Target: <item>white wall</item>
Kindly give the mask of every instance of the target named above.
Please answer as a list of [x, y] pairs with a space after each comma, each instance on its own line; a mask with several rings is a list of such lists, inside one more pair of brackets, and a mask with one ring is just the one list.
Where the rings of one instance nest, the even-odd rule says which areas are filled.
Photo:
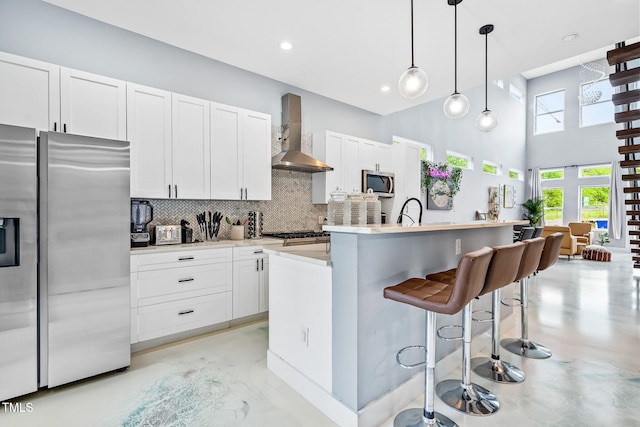
[[[580, 128], [579, 122], [579, 103], [580, 67], [578, 66], [529, 80], [527, 86], [528, 95], [527, 106], [527, 147], [526, 151], [527, 169], [573, 166], [565, 169], [565, 179], [544, 184], [550, 187], [564, 187], [564, 195], [563, 224], [580, 220], [580, 203], [579, 186], [584, 185], [607, 185], [602, 178], [578, 179], [578, 166], [599, 163], [609, 163], [622, 160], [616, 148], [624, 143], [616, 139], [615, 132], [623, 127], [619, 124], [611, 123]], [[564, 131], [537, 135], [533, 135], [534, 127], [535, 96], [560, 89], [565, 89], [565, 108]], [[625, 219], [620, 240], [611, 239], [611, 246], [624, 247], [628, 239]], [[614, 72], [614, 67], [609, 67], [604, 59], [599, 61], [609, 73]], [[530, 195], [529, 182], [530, 171], [527, 175], [527, 199]]]
[[[444, 116], [442, 108], [445, 98], [441, 99], [387, 116], [383, 117], [382, 142], [390, 141], [393, 135], [399, 136], [431, 145], [434, 150], [434, 160], [440, 163], [445, 161], [447, 149], [473, 157], [475, 165], [474, 171], [464, 170], [460, 192], [454, 197], [454, 209], [450, 211], [426, 210], [423, 221], [464, 221], [473, 220], [476, 210], [486, 212], [488, 208], [488, 187], [506, 184], [513, 185], [516, 191], [516, 208], [502, 208], [500, 219], [520, 219], [522, 215], [520, 203], [524, 201], [524, 182], [508, 178], [508, 168], [514, 168], [524, 172], [526, 168], [525, 155], [525, 104], [518, 101], [509, 95], [509, 85], [513, 84], [526, 96], [526, 80], [520, 76], [504, 80], [504, 90], [490, 82], [488, 89], [488, 107], [498, 116], [498, 126], [489, 133], [478, 131], [475, 127], [475, 118], [485, 107], [484, 86], [463, 92], [469, 99], [471, 106], [468, 114], [461, 119], [451, 120]], [[503, 166], [503, 176], [492, 176], [482, 172], [483, 159]], [[482, 72], [481, 66], [477, 72]]]
[[[481, 172], [481, 161], [488, 160], [509, 167], [525, 170], [525, 108], [507, 95], [509, 80], [505, 81], [506, 91], [489, 84], [489, 106], [498, 116], [500, 124], [489, 134], [477, 131], [474, 126], [475, 117], [484, 107], [484, 87], [479, 87], [464, 93], [470, 98], [473, 107], [467, 117], [457, 121], [447, 120], [442, 113], [440, 100], [384, 117], [300, 89], [94, 20], [38, 0], [1, 0], [0, 5], [0, 50], [19, 55], [85, 71], [271, 114], [275, 126], [281, 123], [281, 96], [289, 91], [302, 96], [303, 132], [311, 133], [328, 129], [354, 136], [390, 143], [392, 134], [431, 144], [438, 162], [444, 161], [446, 149], [451, 149], [473, 156], [477, 164], [476, 170], [464, 173], [461, 192], [456, 196], [454, 211], [426, 211], [425, 221], [464, 221], [473, 219], [476, 210], [487, 211], [488, 187], [506, 183], [515, 185], [517, 202], [523, 201], [524, 184], [504, 177], [492, 177]], [[518, 208], [503, 210], [502, 219], [520, 219], [522, 210]], [[522, 92], [526, 91], [524, 78], [516, 77], [511, 80]], [[482, 64], [478, 64], [478, 72], [482, 72]]]

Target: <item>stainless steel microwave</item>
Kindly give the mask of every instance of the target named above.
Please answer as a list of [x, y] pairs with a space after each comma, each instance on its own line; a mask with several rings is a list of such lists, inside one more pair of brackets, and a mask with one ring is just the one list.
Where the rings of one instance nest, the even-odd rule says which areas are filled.
[[368, 189], [372, 189], [372, 191], [380, 197], [393, 197], [395, 189], [394, 186], [394, 174], [390, 172], [384, 172], [372, 170], [362, 170], [362, 192], [367, 192]]

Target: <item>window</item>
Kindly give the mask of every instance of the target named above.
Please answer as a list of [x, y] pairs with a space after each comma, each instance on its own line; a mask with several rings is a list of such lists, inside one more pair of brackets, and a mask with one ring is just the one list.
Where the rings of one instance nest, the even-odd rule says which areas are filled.
[[547, 189], [543, 189], [544, 211], [544, 216], [545, 224], [550, 225], [563, 225], [563, 200], [564, 192], [563, 188], [551, 188]]
[[536, 135], [564, 130], [564, 116], [565, 90], [560, 90], [537, 96], [535, 97], [535, 126], [534, 134]]
[[512, 98], [513, 98], [519, 102], [522, 103], [524, 102], [524, 93], [512, 84], [510, 84], [509, 92]]
[[523, 172], [517, 169], [511, 168], [509, 168], [509, 178], [519, 180], [519, 181], [523, 181], [524, 180], [524, 176]]
[[580, 85], [580, 126], [584, 127], [608, 123], [614, 122], [614, 106], [611, 101], [613, 92], [613, 89], [607, 78], [597, 81], [584, 83]]
[[611, 176], [611, 165], [597, 165], [595, 166], [589, 166], [587, 167], [583, 166], [579, 168], [579, 178], [599, 177], [606, 176]]
[[489, 161], [483, 161], [483, 172], [488, 174], [495, 175], [502, 175], [502, 170], [501, 166]]
[[550, 170], [545, 170], [540, 173], [541, 180], [549, 180], [560, 179], [564, 179], [564, 170], [562, 169], [552, 169], [554, 170], [548, 169]]
[[446, 157], [446, 164], [448, 165], [465, 169], [473, 170], [474, 168], [473, 162], [471, 157], [462, 154], [447, 150]]
[[609, 198], [610, 192], [608, 186], [586, 186], [580, 188], [581, 205], [580, 210], [580, 217], [582, 222], [592, 222], [595, 226], [596, 229], [608, 229], [609, 209]]

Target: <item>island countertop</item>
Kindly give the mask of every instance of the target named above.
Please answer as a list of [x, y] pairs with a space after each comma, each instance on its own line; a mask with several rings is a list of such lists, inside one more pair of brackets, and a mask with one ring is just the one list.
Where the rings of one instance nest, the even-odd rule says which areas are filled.
[[445, 222], [423, 223], [406, 226], [395, 224], [369, 225], [353, 225], [349, 226], [343, 225], [323, 225], [323, 231], [358, 234], [387, 234], [408, 233], [451, 230], [473, 229], [499, 227], [529, 224], [527, 220], [502, 220], [498, 221], [484, 220], [479, 221], [459, 222]]

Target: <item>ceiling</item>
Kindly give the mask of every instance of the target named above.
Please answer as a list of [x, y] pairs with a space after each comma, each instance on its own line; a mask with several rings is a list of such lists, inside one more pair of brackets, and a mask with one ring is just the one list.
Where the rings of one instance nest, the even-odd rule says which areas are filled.
[[[166, 43], [378, 114], [385, 115], [449, 95], [454, 89], [454, 8], [444, 0], [414, 0], [415, 65], [425, 70], [430, 78], [426, 94], [415, 100], [404, 99], [397, 91], [397, 78], [411, 63], [410, 0], [93, 0], [44, 0], [49, 3]], [[488, 36], [489, 80], [521, 74], [528, 78], [592, 60], [595, 50], [600, 58], [619, 41], [628, 41], [640, 36], [640, 0], [466, 0], [458, 5], [458, 88], [460, 92], [484, 84], [485, 38], [477, 32], [484, 24], [494, 24], [495, 30]], [[578, 33], [577, 39], [569, 44], [562, 39], [567, 33]], [[285, 40], [294, 44], [290, 51], [281, 51], [279, 44]], [[383, 84], [391, 87], [387, 93], [380, 90]]]

